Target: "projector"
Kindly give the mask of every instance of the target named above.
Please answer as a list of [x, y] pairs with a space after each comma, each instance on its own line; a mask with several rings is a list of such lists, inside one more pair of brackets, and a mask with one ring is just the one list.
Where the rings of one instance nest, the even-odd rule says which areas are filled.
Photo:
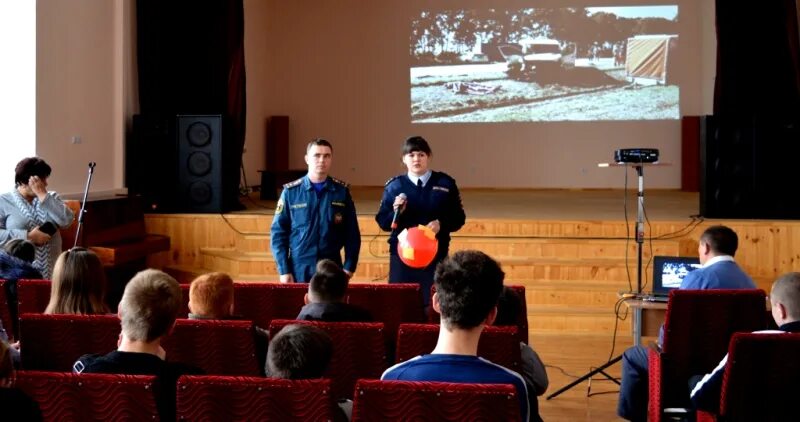
[[630, 148], [626, 149], [621, 149], [615, 150], [614, 157], [614, 161], [617, 163], [653, 163], [659, 161], [659, 150], [650, 148]]

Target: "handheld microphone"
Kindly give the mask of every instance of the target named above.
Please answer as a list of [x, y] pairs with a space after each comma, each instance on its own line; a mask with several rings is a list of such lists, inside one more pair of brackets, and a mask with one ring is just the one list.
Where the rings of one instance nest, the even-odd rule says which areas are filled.
[[[405, 204], [404, 202], [403, 204], [395, 208], [394, 211], [393, 219], [391, 225], [391, 229], [393, 230], [397, 228], [398, 226], [397, 221], [400, 213]], [[407, 196], [405, 193], [401, 193], [397, 196], [399, 197], [405, 202], [407, 198]]]

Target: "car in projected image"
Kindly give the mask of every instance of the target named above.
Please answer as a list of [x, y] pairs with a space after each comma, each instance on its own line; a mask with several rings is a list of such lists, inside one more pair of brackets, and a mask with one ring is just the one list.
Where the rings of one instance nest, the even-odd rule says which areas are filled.
[[549, 39], [531, 39], [520, 41], [524, 53], [523, 57], [525, 68], [537, 72], [551, 72], [559, 69], [562, 64], [562, 53], [560, 44], [557, 40]]
[[489, 63], [489, 58], [487, 54], [481, 53], [467, 53], [460, 56], [461, 60], [466, 63]]

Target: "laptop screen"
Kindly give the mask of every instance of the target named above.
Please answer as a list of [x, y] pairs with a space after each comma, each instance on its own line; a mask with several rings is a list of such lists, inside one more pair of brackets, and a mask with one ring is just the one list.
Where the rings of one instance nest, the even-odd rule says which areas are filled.
[[685, 276], [690, 272], [701, 267], [699, 259], [695, 257], [654, 256], [653, 278], [653, 293], [666, 295], [670, 290], [679, 288]]

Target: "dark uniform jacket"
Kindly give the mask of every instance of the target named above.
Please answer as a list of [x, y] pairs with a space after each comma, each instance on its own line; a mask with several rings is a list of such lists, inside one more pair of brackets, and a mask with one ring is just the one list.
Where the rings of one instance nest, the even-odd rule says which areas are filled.
[[376, 220], [383, 231], [391, 231], [391, 225], [394, 214], [393, 204], [396, 196], [404, 192], [407, 197], [407, 205], [398, 218], [398, 228], [392, 232], [389, 241], [391, 255], [397, 255], [397, 235], [405, 229], [419, 225], [425, 225], [434, 220], [440, 220], [440, 230], [436, 237], [439, 243], [439, 256], [443, 257], [447, 255], [450, 239], [450, 233], [458, 230], [465, 224], [465, 214], [461, 201], [460, 193], [454, 179], [443, 172], [432, 171], [431, 176], [424, 187], [420, 188], [413, 184], [406, 174], [400, 175], [391, 179], [386, 183], [381, 204]]
[[[346, 183], [329, 176], [321, 192], [318, 195], [307, 175], [300, 179], [285, 185], [277, 206], [271, 229], [271, 249], [280, 274], [293, 274], [296, 282], [308, 282], [315, 272], [316, 263], [322, 259], [330, 259], [339, 264], [347, 271], [355, 273], [361, 242], [359, 228], [354, 204]], [[345, 259], [342, 264], [341, 251], [343, 247], [345, 251]]]

